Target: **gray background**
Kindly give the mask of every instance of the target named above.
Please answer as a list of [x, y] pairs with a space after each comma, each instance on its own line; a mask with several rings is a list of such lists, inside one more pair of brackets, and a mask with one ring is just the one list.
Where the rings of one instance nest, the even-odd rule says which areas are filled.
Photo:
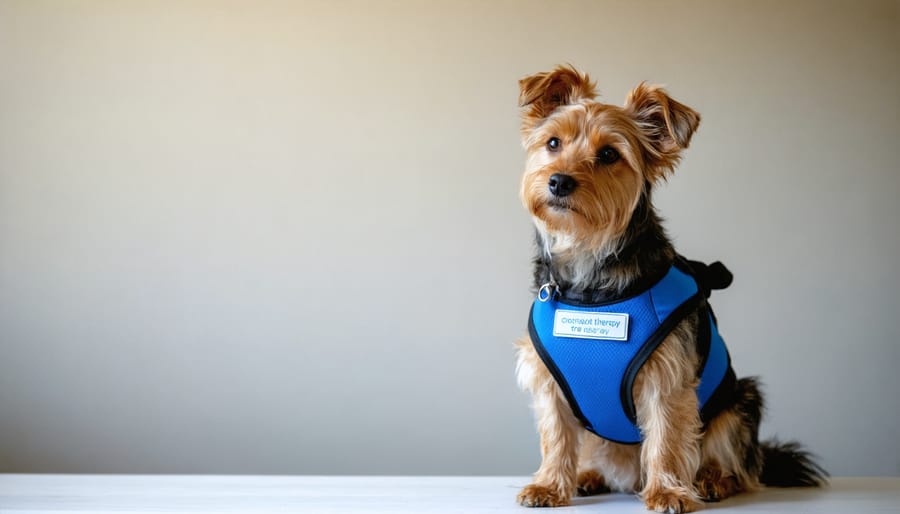
[[0, 472], [131, 472], [469, 474], [528, 473], [538, 466], [539, 450], [526, 395], [515, 389], [512, 341], [525, 330], [531, 248], [530, 223], [516, 195], [524, 158], [518, 142], [517, 78], [568, 61], [593, 74], [606, 101], [619, 103], [639, 80], [667, 83], [674, 97], [701, 111], [704, 121], [682, 166], [657, 197], [679, 249], [692, 258], [725, 261], [737, 275], [733, 287], [713, 299], [739, 375], [762, 375], [770, 401], [763, 434], [801, 439], [838, 475], [900, 474], [898, 347], [900, 228], [898, 6], [896, 2], [261, 2], [0, 1]]

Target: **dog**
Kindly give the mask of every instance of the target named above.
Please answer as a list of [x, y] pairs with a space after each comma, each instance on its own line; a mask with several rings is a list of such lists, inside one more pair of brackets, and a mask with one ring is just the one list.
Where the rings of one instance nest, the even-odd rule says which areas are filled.
[[542, 462], [532, 481], [516, 497], [523, 507], [568, 506], [573, 495], [592, 495], [612, 491], [638, 493], [649, 510], [675, 513], [692, 512], [708, 502], [767, 486], [820, 486], [828, 475], [798, 443], [757, 440], [763, 402], [756, 378], [736, 378], [707, 299], [711, 290], [726, 287], [732, 276], [720, 262], [708, 266], [677, 255], [651, 201], [652, 190], [672, 173], [701, 121], [699, 113], [670, 97], [663, 88], [642, 83], [630, 92], [623, 107], [597, 102], [594, 82], [569, 65], [520, 79], [521, 139], [527, 154], [520, 198], [533, 218], [536, 237], [533, 290], [536, 295], [529, 322], [529, 335], [516, 342], [518, 385], [531, 393], [541, 444]]

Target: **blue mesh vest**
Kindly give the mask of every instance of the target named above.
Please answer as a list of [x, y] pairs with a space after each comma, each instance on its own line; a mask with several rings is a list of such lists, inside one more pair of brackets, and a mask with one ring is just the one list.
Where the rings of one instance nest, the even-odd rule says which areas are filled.
[[641, 442], [632, 395], [633, 382], [641, 367], [670, 332], [688, 315], [700, 309], [697, 346], [701, 361], [697, 393], [702, 420], [708, 421], [731, 402], [735, 379], [725, 344], [718, 332], [714, 315], [706, 302], [710, 289], [721, 289], [730, 284], [731, 275], [720, 262], [709, 266], [679, 258], [661, 279], [637, 295], [600, 304], [564, 303], [557, 293], [534, 300], [529, 320], [529, 330], [534, 347], [564, 393], [573, 411], [588, 431], [615, 442], [632, 444]]

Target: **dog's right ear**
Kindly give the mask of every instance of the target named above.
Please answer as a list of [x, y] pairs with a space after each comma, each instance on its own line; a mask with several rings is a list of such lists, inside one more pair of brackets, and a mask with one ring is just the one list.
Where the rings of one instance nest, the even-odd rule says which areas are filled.
[[559, 66], [553, 71], [540, 73], [523, 78], [519, 82], [520, 90], [519, 105], [528, 109], [523, 113], [523, 129], [527, 130], [546, 117], [559, 106], [571, 104], [583, 99], [592, 99], [596, 97], [595, 84], [591, 82], [588, 75], [580, 73], [571, 66]]

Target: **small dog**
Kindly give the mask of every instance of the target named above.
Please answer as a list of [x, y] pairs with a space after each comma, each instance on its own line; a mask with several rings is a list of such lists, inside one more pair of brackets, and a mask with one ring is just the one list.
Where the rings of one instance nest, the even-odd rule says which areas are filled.
[[537, 255], [534, 259], [534, 303], [529, 324], [529, 336], [517, 342], [517, 376], [520, 386], [532, 394], [543, 459], [532, 483], [519, 492], [518, 502], [527, 507], [567, 506], [573, 494], [590, 495], [611, 491], [638, 492], [649, 510], [678, 513], [697, 510], [704, 501], [715, 501], [764, 486], [819, 486], [828, 474], [794, 443], [759, 442], [757, 437], [763, 403], [755, 378], [736, 379], [707, 300], [710, 290], [726, 287], [732, 278], [721, 263], [706, 266], [677, 255], [650, 200], [653, 187], [671, 174], [701, 121], [698, 113], [668, 96], [664, 89], [642, 83], [631, 91], [623, 107], [596, 102], [595, 83], [570, 66], [521, 79], [522, 141], [528, 155], [520, 195], [536, 226]]

